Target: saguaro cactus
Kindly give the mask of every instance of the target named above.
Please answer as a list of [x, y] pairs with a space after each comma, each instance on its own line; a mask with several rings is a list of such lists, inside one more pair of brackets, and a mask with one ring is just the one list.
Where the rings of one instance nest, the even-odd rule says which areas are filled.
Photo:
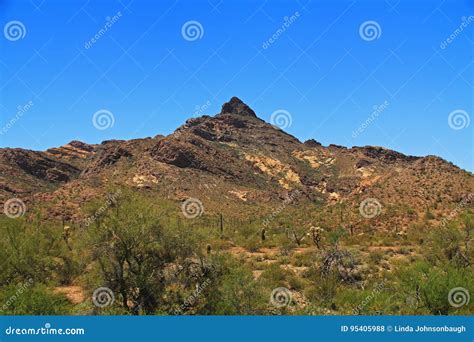
[[223, 218], [223, 216], [221, 212], [219, 215], [219, 225], [221, 237], [223, 236], [224, 225]]

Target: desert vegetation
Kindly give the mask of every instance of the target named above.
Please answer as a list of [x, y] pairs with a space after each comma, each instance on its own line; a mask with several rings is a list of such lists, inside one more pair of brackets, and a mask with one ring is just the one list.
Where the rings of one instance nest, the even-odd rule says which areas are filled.
[[332, 206], [330, 215], [316, 204], [303, 210], [295, 203], [289, 202], [269, 219], [267, 214], [245, 219], [216, 212], [206, 212], [191, 218], [183, 216], [180, 203], [158, 198], [144, 190], [109, 189], [108, 194], [121, 194], [108, 201], [102, 197], [88, 203], [82, 210], [89, 219], [78, 222], [58, 221], [42, 217], [41, 212], [18, 218], [0, 217], [0, 258], [2, 265], [0, 276], [0, 314], [189, 315], [261, 315], [410, 314], [456, 315], [473, 314], [474, 304], [463, 297], [470, 292], [453, 294], [455, 288], [474, 289], [474, 210], [468, 206], [449, 219], [436, 221], [434, 216], [425, 215], [422, 222], [410, 226], [403, 234], [394, 230], [372, 230], [370, 219], [354, 228], [351, 218], [358, 215], [350, 206]]

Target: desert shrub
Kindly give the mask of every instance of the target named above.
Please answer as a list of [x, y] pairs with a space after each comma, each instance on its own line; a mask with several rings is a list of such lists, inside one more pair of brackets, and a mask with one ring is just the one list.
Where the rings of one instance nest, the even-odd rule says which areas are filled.
[[251, 225], [247, 225], [245, 224], [234, 230], [232, 237], [236, 244], [245, 248], [252, 252], [257, 251], [262, 245], [260, 237], [261, 228]]
[[427, 208], [424, 215], [424, 219], [427, 220], [433, 220], [435, 217], [431, 210], [428, 208]]
[[376, 265], [380, 263], [384, 258], [384, 253], [380, 251], [372, 251], [374, 252], [370, 252], [369, 257], [370, 261], [374, 264]]
[[319, 305], [324, 307], [329, 308], [334, 304], [334, 299], [338, 291], [340, 284], [339, 279], [335, 275], [325, 276], [318, 275], [318, 276], [311, 278], [311, 285], [305, 288], [303, 292], [305, 296], [311, 303], [315, 305]]
[[0, 241], [0, 259], [3, 261], [2, 270], [0, 274], [0, 284], [8, 284], [12, 282], [20, 282], [33, 279], [35, 283], [48, 281], [56, 278], [64, 273], [63, 265], [68, 253], [66, 245], [63, 239], [63, 230], [61, 226], [50, 222], [44, 222], [39, 219], [32, 222], [28, 222], [20, 217], [16, 219], [3, 219], [0, 223], [1, 236]]
[[293, 240], [288, 238], [286, 234], [282, 234], [279, 239], [280, 241], [279, 245], [278, 243], [280, 255], [285, 256], [286, 256], [290, 255], [291, 251], [296, 247], [296, 245]]
[[257, 252], [262, 245], [262, 244], [258, 236], [257, 235], [253, 235], [247, 238], [242, 242], [242, 246], [251, 252]]
[[316, 258], [317, 258], [313, 252], [309, 252], [311, 253], [302, 253], [294, 254], [291, 259], [291, 263], [294, 265], [299, 267], [304, 266], [311, 266], [314, 262]]
[[439, 227], [433, 229], [428, 238], [428, 245], [427, 258], [434, 264], [448, 262], [458, 267], [465, 267], [474, 264], [474, 227], [472, 226], [473, 214], [465, 213], [459, 221], [446, 222]]
[[387, 286], [384, 281], [378, 281], [366, 285], [364, 289], [346, 288], [340, 290], [334, 300], [341, 314], [370, 315], [375, 315], [385, 313], [385, 314], [389, 313], [389, 309], [388, 309], [393, 302], [392, 292], [385, 286]]
[[7, 315], [62, 315], [71, 314], [72, 306], [64, 296], [59, 294], [55, 294], [52, 290], [41, 284], [36, 284], [28, 281], [28, 282], [9, 285], [3, 288], [0, 292], [0, 302], [4, 304], [0, 308], [0, 313]]
[[280, 264], [274, 263], [269, 266], [265, 269], [261, 275], [260, 280], [262, 282], [267, 286], [271, 288], [277, 287], [281, 287], [286, 285], [286, 280], [290, 273], [290, 272], [280, 267]]
[[411, 253], [411, 249], [407, 247], [401, 247], [399, 251], [399, 253], [405, 255], [409, 255]]
[[[434, 315], [445, 315], [459, 311], [450, 301], [449, 295], [451, 290], [462, 287], [468, 291], [473, 288], [474, 271], [470, 268], [460, 269], [447, 262], [436, 266], [424, 261], [420, 261], [409, 265], [405, 265], [397, 269], [395, 276], [396, 282], [393, 283], [398, 287], [397, 291], [406, 299], [410, 299], [413, 309], [412, 313], [421, 312], [425, 311]], [[467, 306], [460, 310], [469, 310]]]
[[339, 228], [330, 231], [326, 233], [326, 238], [329, 243], [333, 246], [337, 246], [342, 239], [348, 235], [348, 232], [342, 227], [337, 227]]
[[265, 313], [270, 294], [268, 292], [268, 298], [262, 287], [253, 278], [252, 271], [243, 264], [239, 263], [230, 256], [220, 256], [212, 259], [212, 263], [219, 266], [216, 267], [217, 271], [210, 281], [209, 285], [203, 292], [202, 304], [196, 311], [197, 314], [229, 315], [252, 315]]
[[118, 201], [105, 210], [89, 229], [90, 242], [93, 247], [93, 260], [97, 263], [102, 279], [102, 283], [95, 286], [107, 286], [116, 294], [117, 302], [132, 313], [152, 313], [160, 307], [166, 305], [165, 288], [169, 281], [177, 281], [177, 277], [169, 280], [166, 275], [167, 266], [172, 265], [189, 268], [198, 265], [198, 261], [190, 262], [189, 258], [198, 257], [197, 237], [191, 229], [172, 227], [163, 227], [158, 220], [159, 216], [154, 207], [150, 207], [149, 201], [137, 194], [124, 192]]
[[305, 281], [296, 275], [292, 274], [294, 275], [290, 275], [287, 277], [287, 281], [290, 288], [296, 290], [303, 290], [306, 285]]

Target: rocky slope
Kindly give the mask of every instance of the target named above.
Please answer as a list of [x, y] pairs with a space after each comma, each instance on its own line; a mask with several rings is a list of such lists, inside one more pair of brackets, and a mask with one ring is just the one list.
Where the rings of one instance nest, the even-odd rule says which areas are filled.
[[[323, 211], [342, 204], [356, 209], [365, 198], [376, 198], [381, 204], [385, 215], [372, 223], [383, 228], [392, 225], [404, 230], [428, 210], [441, 217], [447, 215], [464, 199], [474, 192], [474, 180], [473, 175], [437, 157], [413, 157], [383, 148], [370, 146], [349, 148], [333, 145], [326, 147], [314, 140], [303, 142], [258, 118], [254, 111], [235, 97], [222, 106], [221, 112], [213, 117], [207, 116], [190, 119], [171, 135], [127, 141], [114, 140], [95, 145], [74, 141], [64, 146], [40, 152], [17, 149], [0, 149], [0, 202], [17, 196], [34, 207], [38, 202], [48, 208], [47, 215], [58, 218], [76, 220], [82, 217], [81, 207], [84, 203], [104, 193], [112, 184], [155, 192], [157, 196], [178, 202], [189, 197], [199, 198], [204, 204], [208, 213], [221, 212], [238, 216], [260, 216], [271, 211], [294, 190], [298, 190], [300, 206], [313, 205]], [[361, 218], [348, 215], [347, 219], [357, 223]]]

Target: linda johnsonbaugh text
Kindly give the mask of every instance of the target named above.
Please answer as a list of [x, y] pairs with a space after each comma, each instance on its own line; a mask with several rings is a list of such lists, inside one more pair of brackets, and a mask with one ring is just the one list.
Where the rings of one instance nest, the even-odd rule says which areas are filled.
[[353, 325], [349, 326], [345, 325], [341, 325], [340, 330], [343, 332], [375, 332], [373, 333], [382, 332], [407, 333], [462, 333], [466, 332], [466, 328], [464, 325], [458, 326], [449, 326], [445, 325], [441, 326], [434, 326], [418, 325], [414, 326], [408, 325], [386, 325], [388, 326], [380, 325]]

